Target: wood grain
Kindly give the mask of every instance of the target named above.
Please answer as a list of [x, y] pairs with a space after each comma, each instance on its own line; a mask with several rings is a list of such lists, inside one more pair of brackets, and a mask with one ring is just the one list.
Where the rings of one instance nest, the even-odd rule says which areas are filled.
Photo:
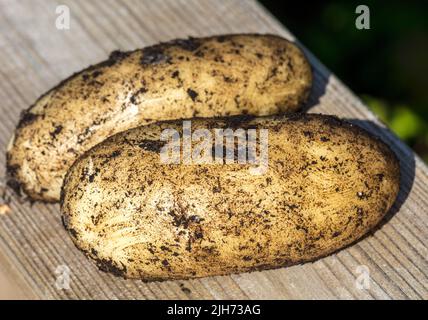
[[[377, 120], [354, 94], [333, 75], [311, 54], [307, 53], [314, 69], [315, 83], [308, 108], [309, 112], [334, 114], [351, 120], [379, 136], [393, 148], [401, 162], [401, 191], [396, 204], [378, 230], [358, 243], [330, 256], [311, 263], [275, 270], [193, 280], [146, 283], [120, 279], [97, 270], [74, 246], [61, 225], [58, 205], [22, 203], [13, 195], [10, 204], [12, 213], [0, 216], [0, 271], [15, 281], [28, 298], [134, 299], [335, 299], [428, 299], [428, 293], [428, 218], [428, 170], [421, 160]], [[294, 40], [293, 36], [256, 2], [245, 0], [131, 1], [125, 0], [65, 1], [0, 0], [0, 129], [1, 167], [0, 175], [4, 175], [4, 152], [22, 110], [26, 109], [38, 96], [72, 73], [106, 58], [109, 52], [116, 49], [128, 50], [179, 37], [245, 32], [275, 33]], [[55, 9], [60, 3], [70, 7], [71, 19], [71, 30], [56, 30], [55, 25]], [[55, 287], [57, 266], [66, 265], [71, 270], [71, 288], [66, 290]], [[361, 288], [357, 284], [362, 266], [370, 273], [369, 288]]]

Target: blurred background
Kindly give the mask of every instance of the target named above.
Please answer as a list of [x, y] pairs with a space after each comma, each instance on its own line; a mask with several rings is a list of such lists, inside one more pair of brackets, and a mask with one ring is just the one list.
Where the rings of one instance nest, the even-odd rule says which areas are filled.
[[[391, 129], [428, 163], [428, 89], [427, 85], [428, 67], [428, 1], [334, 1], [318, 2], [288, 1], [284, 4], [273, 0], [258, 0], [262, 4], [294, 34], [324, 64], [358, 95]], [[356, 15], [355, 10], [359, 4], [367, 5], [370, 10], [370, 30], [358, 30], [355, 26]]]

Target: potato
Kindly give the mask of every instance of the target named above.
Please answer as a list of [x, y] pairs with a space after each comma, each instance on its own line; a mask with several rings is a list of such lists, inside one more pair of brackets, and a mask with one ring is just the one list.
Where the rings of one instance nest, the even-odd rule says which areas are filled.
[[[393, 152], [384, 143], [358, 127], [330, 116], [303, 114], [292, 114], [279, 117], [192, 119], [189, 132], [188, 121], [167, 121], [140, 127], [115, 135], [90, 150], [73, 164], [66, 177], [61, 196], [61, 211], [64, 225], [76, 245], [103, 270], [130, 278], [139, 278], [146, 281], [202, 277], [274, 268], [310, 261], [329, 254], [358, 240], [378, 223], [391, 207], [399, 191], [399, 164]], [[229, 146], [218, 133], [221, 128], [231, 128], [226, 137], [255, 137], [250, 131], [257, 132], [256, 157], [250, 159], [268, 159], [263, 171], [251, 169], [263, 167], [262, 161], [239, 162], [239, 150], [246, 150], [248, 157], [253, 154], [249, 146], [245, 148], [245, 140], [235, 139]], [[164, 137], [168, 133], [176, 132], [180, 139], [176, 145]], [[179, 162], [173, 157], [172, 148], [179, 146], [178, 150]], [[200, 136], [200, 129], [207, 129], [211, 136]], [[190, 145], [192, 158], [186, 160]], [[226, 155], [232, 160], [225, 164]]]
[[73, 162], [83, 153], [109, 136], [122, 131], [158, 120], [236, 115], [242, 114], [261, 115], [270, 115], [297, 110], [307, 98], [312, 82], [311, 69], [301, 50], [285, 39], [271, 35], [228, 35], [197, 39], [177, 40], [130, 52], [113, 52], [108, 60], [88, 68], [64, 81], [37, 100], [22, 116], [8, 149], [7, 161], [9, 184], [19, 191], [23, 190], [32, 200], [58, 201], [64, 175]]

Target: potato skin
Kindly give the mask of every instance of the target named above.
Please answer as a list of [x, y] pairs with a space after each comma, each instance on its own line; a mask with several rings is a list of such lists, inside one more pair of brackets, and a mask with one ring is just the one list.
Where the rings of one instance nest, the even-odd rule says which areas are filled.
[[279, 117], [204, 119], [192, 120], [192, 129], [205, 128], [263, 128], [269, 130], [269, 169], [262, 175], [249, 175], [248, 164], [162, 164], [159, 153], [163, 142], [158, 140], [163, 129], [172, 128], [181, 133], [182, 121], [161, 122], [133, 129], [113, 136], [93, 148], [75, 162], [65, 178], [61, 198], [61, 209], [64, 226], [69, 232], [75, 244], [102, 269], [129, 278], [139, 278], [146, 281], [193, 278], [275, 268], [313, 260], [331, 253], [356, 241], [376, 225], [393, 205], [399, 189], [399, 163], [393, 152], [384, 143], [358, 127], [330, 116], [307, 114], [292, 114]]
[[272, 35], [243, 34], [200, 38], [180, 39], [130, 52], [113, 52], [108, 60], [84, 70], [67, 79], [41, 97], [23, 114], [8, 149], [7, 164], [10, 185], [23, 190], [31, 199], [53, 202], [58, 201], [63, 178], [68, 168], [84, 152], [113, 134], [155, 121], [196, 117], [208, 117], [246, 114], [257, 115], [270, 115], [297, 110], [307, 98], [312, 82], [311, 69], [301, 50], [285, 39]]

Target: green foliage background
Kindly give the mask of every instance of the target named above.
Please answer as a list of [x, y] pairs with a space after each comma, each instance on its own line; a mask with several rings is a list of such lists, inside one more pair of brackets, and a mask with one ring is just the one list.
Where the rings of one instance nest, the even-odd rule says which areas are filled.
[[[259, 1], [297, 36], [302, 43], [311, 51], [334, 73], [362, 98], [365, 103], [403, 140], [428, 163], [428, 89], [427, 85], [428, 65], [428, 1], [344, 1], [308, 2], [261, 0]], [[366, 4], [370, 10], [370, 30], [358, 30], [355, 26], [355, 20], [358, 15], [354, 11], [359, 4]]]

